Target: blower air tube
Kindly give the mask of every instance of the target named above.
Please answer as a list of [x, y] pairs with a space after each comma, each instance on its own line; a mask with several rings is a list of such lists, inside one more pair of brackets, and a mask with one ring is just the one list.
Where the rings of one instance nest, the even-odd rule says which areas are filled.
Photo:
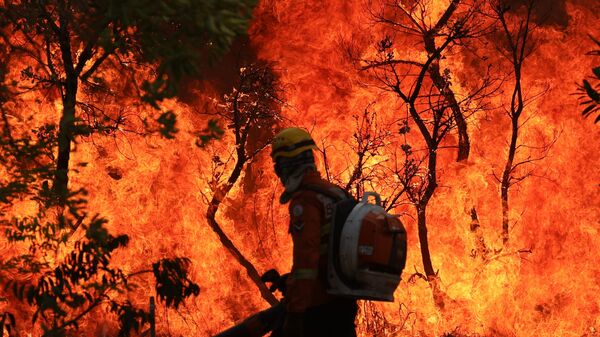
[[281, 304], [277, 304], [250, 317], [238, 324], [214, 336], [215, 337], [260, 337], [280, 327], [283, 323], [285, 312], [284, 306]]

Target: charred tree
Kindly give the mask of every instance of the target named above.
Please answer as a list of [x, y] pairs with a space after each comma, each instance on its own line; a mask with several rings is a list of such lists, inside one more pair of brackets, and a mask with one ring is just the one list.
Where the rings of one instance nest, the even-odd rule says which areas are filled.
[[525, 53], [527, 45], [529, 33], [529, 23], [534, 2], [530, 1], [527, 8], [527, 12], [525, 20], [520, 23], [517, 32], [511, 31], [506, 20], [506, 14], [509, 8], [506, 4], [499, 3], [494, 10], [496, 14], [504, 32], [510, 53], [510, 61], [514, 70], [514, 86], [510, 103], [510, 108], [508, 114], [511, 123], [509, 148], [506, 162], [501, 179], [502, 222], [502, 239], [504, 244], [507, 244], [509, 239], [509, 189], [513, 182], [513, 178], [512, 173], [515, 167], [514, 163], [515, 159], [519, 129], [519, 120], [524, 108], [524, 100], [521, 80], [523, 63], [527, 54]]
[[[421, 90], [423, 86], [428, 66], [432, 61], [431, 57], [420, 70], [419, 76], [412, 86], [413, 92], [406, 92], [403, 87], [395, 65], [391, 65], [385, 71], [394, 76], [385, 79], [392, 79], [392, 83], [387, 81], [390, 90], [401, 98], [407, 105], [411, 119], [418, 129], [426, 147], [425, 161], [427, 165], [423, 168], [405, 168], [405, 172], [409, 173], [403, 183], [405, 189], [409, 199], [415, 207], [417, 213], [418, 231], [423, 267], [428, 280], [434, 284], [438, 274], [434, 269], [431, 259], [431, 255], [429, 247], [427, 228], [427, 206], [438, 185], [437, 172], [438, 159], [437, 154], [441, 142], [453, 126], [452, 118], [448, 114], [448, 106], [443, 104], [441, 106], [436, 104], [432, 105], [428, 108], [421, 110]], [[390, 40], [380, 43], [384, 52], [393, 45]], [[431, 119], [426, 121], [422, 115], [427, 113]], [[406, 149], [412, 156], [412, 150]], [[436, 52], [435, 57], [440, 57]], [[435, 101], [443, 96], [438, 96]], [[420, 170], [422, 175], [417, 175]], [[394, 84], [393, 79], [397, 79]], [[418, 177], [422, 178], [415, 181]], [[433, 85], [430, 90], [434, 89]]]
[[[435, 57], [427, 69], [428, 75], [440, 94], [444, 96], [452, 112], [458, 135], [457, 161], [463, 161], [468, 159], [470, 151], [470, 143], [466, 118], [469, 112], [462, 107], [456, 94], [452, 89], [448, 69], [441, 69], [440, 62], [453, 45], [465, 44], [469, 40], [476, 38], [484, 32], [476, 17], [478, 5], [466, 4], [460, 0], [452, 0], [448, 5], [443, 13], [433, 24], [429, 23], [432, 19], [428, 11], [428, 3], [424, 1], [416, 1], [410, 4], [405, 4], [398, 1], [385, 1], [382, 10], [371, 13], [375, 21], [388, 26], [396, 32], [414, 36], [421, 41], [417, 44], [430, 56], [442, 51], [439, 57]], [[448, 46], [440, 49], [437, 42], [441, 39], [448, 42]], [[463, 30], [460, 34], [448, 35], [449, 30]]]
[[388, 128], [379, 126], [376, 112], [372, 111], [367, 107], [360, 116], [358, 115], [353, 116], [355, 120], [355, 131], [352, 138], [352, 143], [351, 147], [356, 156], [356, 161], [350, 170], [350, 174], [348, 179], [345, 183], [340, 185], [347, 191], [353, 191], [354, 196], [357, 198], [364, 193], [364, 187], [365, 183], [372, 183], [376, 176], [377, 163], [369, 163], [372, 159], [381, 154], [381, 151], [385, 145], [386, 139], [391, 133]]
[[[391, 211], [406, 201], [405, 195], [406, 187], [400, 183], [406, 167], [406, 161], [390, 163], [391, 159], [384, 157], [386, 149], [394, 144], [396, 134], [392, 131], [396, 127], [397, 121], [383, 122], [374, 109], [375, 102], [367, 106], [361, 114], [354, 115], [355, 127], [351, 140], [346, 144], [352, 155], [348, 158], [348, 166], [341, 172], [332, 172], [327, 155], [328, 145], [323, 143], [319, 150], [323, 154], [325, 170], [329, 181], [333, 182], [358, 199], [368, 190], [376, 191], [380, 194], [382, 205], [387, 211]], [[401, 125], [401, 133], [406, 132]], [[392, 159], [397, 159], [395, 153]]]
[[327, 144], [323, 143], [319, 150], [322, 152], [324, 159], [324, 165], [328, 180], [338, 185], [351, 194], [356, 198], [360, 198], [363, 194], [365, 190], [365, 185], [373, 186], [378, 184], [381, 180], [383, 174], [381, 171], [381, 160], [377, 157], [382, 154], [383, 150], [392, 134], [391, 129], [393, 125], [381, 125], [377, 113], [371, 104], [364, 109], [362, 113], [353, 115], [355, 126], [354, 132], [351, 139], [347, 144], [354, 158], [348, 158], [348, 166], [341, 172], [331, 172], [330, 164], [327, 155], [328, 148]]
[[[445, 98], [451, 108], [458, 132], [458, 148], [457, 161], [467, 160], [470, 152], [470, 143], [466, 121], [460, 106], [455, 95], [450, 86], [449, 80], [441, 74], [439, 59], [436, 59], [431, 65], [429, 69], [429, 74], [436, 87]], [[423, 32], [423, 40], [425, 49], [429, 55], [436, 53], [436, 38], [440, 33], [449, 23], [458, 7], [460, 0], [453, 0], [433, 28]]]
[[[209, 199], [206, 216], [209, 224], [223, 245], [244, 268], [250, 278], [259, 289], [263, 298], [272, 305], [278, 304], [277, 300], [261, 279], [260, 275], [254, 266], [235, 245], [222, 228], [216, 219], [217, 212], [223, 201], [239, 179], [244, 168], [270, 143], [272, 126], [279, 119], [278, 114], [282, 102], [279, 98], [278, 84], [270, 67], [264, 65], [253, 64], [240, 68], [239, 79], [231, 93], [224, 95], [223, 101], [219, 105], [218, 116], [227, 123], [227, 129], [233, 134], [234, 140], [233, 166], [229, 172], [216, 172], [217, 168], [213, 171], [211, 185], [214, 193]], [[228, 166], [221, 162], [220, 158], [213, 158], [219, 163], [217, 167]]]
[[[393, 30], [406, 31], [422, 38], [426, 36], [428, 52], [425, 61], [400, 58], [394, 50], [392, 38], [386, 37], [377, 44], [378, 59], [364, 60], [363, 70], [371, 70], [376, 80], [383, 84], [386, 90], [395, 94], [405, 103], [411, 124], [416, 126], [425, 149], [423, 158], [408, 161], [404, 171], [413, 173], [405, 177], [404, 181], [408, 197], [416, 208], [421, 252], [425, 274], [430, 280], [434, 280], [437, 275], [432, 264], [428, 242], [427, 225], [427, 210], [429, 202], [433, 196], [438, 185], [437, 171], [438, 167], [438, 153], [442, 142], [451, 130], [457, 128], [456, 108], [471, 102], [487, 94], [486, 89], [490, 86], [486, 78], [481, 86], [458, 102], [455, 96], [449, 90], [448, 83], [443, 84], [435, 75], [439, 68], [439, 61], [450, 48], [459, 44], [461, 40], [469, 38], [478, 32], [478, 26], [473, 24], [476, 12], [473, 7], [459, 15], [453, 16], [460, 1], [454, 1], [449, 4], [445, 12], [435, 24], [429, 26], [424, 19], [427, 15], [427, 5], [420, 1], [409, 7], [397, 2], [388, 3], [380, 14], [375, 14], [376, 20]], [[403, 149], [410, 158], [416, 155], [407, 143]]]
[[488, 257], [490, 250], [487, 246], [486, 242], [481, 229], [481, 225], [475, 207], [472, 207], [470, 212], [471, 220], [470, 227], [470, 231], [473, 237], [474, 244], [474, 248], [471, 252], [471, 257], [481, 260], [485, 261]]
[[[510, 206], [509, 199], [511, 187], [529, 177], [533, 174], [533, 169], [522, 171], [523, 167], [545, 158], [557, 137], [547, 143], [540, 146], [528, 146], [519, 142], [520, 133], [528, 119], [522, 119], [527, 103], [541, 95], [539, 94], [535, 97], [526, 97], [523, 88], [523, 68], [526, 58], [534, 51], [534, 44], [532, 38], [533, 23], [532, 18], [536, 4], [536, 0], [529, 0], [521, 7], [516, 8], [516, 13], [511, 13], [514, 9], [505, 1], [492, 2], [492, 9], [499, 26], [497, 33], [503, 37], [503, 44], [496, 47], [511, 66], [512, 71], [510, 76], [512, 81], [511, 94], [508, 105], [504, 110], [510, 121], [510, 135], [507, 152], [507, 156], [503, 171], [500, 177], [496, 177], [500, 184], [502, 209], [502, 230], [501, 235], [504, 246], [508, 244], [510, 227]], [[519, 150], [524, 148], [535, 150], [536, 154], [519, 155]]]
[[[438, 308], [445, 309], [447, 298], [441, 289], [438, 274], [433, 265], [429, 245], [427, 216], [429, 203], [435, 194], [439, 183], [438, 175], [439, 151], [446, 147], [442, 145], [452, 131], [459, 128], [460, 116], [467, 116], [483, 109], [485, 99], [493, 92], [492, 81], [488, 76], [483, 76], [481, 82], [472, 88], [460, 98], [450, 90], [450, 71], [445, 69], [441, 75], [440, 62], [452, 48], [458, 48], [463, 41], [473, 38], [481, 34], [478, 5], [465, 5], [458, 10], [462, 3], [458, 1], [451, 1], [438, 20], [431, 19], [431, 3], [424, 1], [417, 1], [407, 5], [396, 1], [386, 2], [382, 10], [374, 14], [375, 20], [394, 33], [399, 32], [408, 34], [397, 34], [403, 38], [412, 37], [426, 44], [426, 57], [419, 59], [408, 58], [397, 51], [392, 38], [388, 35], [376, 45], [376, 58], [362, 60], [362, 70], [369, 70], [374, 80], [379, 83], [384, 90], [393, 94], [403, 102], [406, 111], [398, 111], [397, 116], [406, 116], [405, 123], [399, 130], [406, 133], [416, 127], [419, 136], [412, 136], [401, 146], [405, 159], [400, 171], [396, 175], [408, 199], [416, 211], [418, 234], [424, 274], [416, 273], [428, 282], [432, 289], [433, 300]], [[468, 153], [468, 134], [463, 139], [463, 149], [459, 150], [459, 158]]]

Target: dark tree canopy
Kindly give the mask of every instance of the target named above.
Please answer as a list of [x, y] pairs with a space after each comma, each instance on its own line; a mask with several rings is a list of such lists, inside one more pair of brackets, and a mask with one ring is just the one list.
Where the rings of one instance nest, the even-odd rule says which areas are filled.
[[197, 73], [202, 62], [218, 56], [228, 49], [233, 39], [246, 31], [255, 0], [195, 0], [167, 1], [145, 0], [116, 1], [112, 0], [94, 1], [79, 0], [75, 1], [50, 0], [44, 1], [9, 1], [0, 8], [0, 20], [3, 42], [10, 46], [15, 53], [19, 53], [35, 62], [30, 75], [41, 85], [54, 85], [64, 90], [70, 76], [74, 76], [85, 84], [98, 84], [103, 75], [102, 68], [116, 65], [129, 68], [146, 64], [154, 71], [145, 87], [148, 100], [160, 99], [174, 94], [178, 80], [183, 76]]
[[[57, 0], [37, 1], [7, 1], [0, 7], [0, 38], [7, 47], [8, 61], [21, 68], [21, 79], [10, 83], [14, 92], [42, 90], [51, 95], [59, 93], [63, 103], [58, 132], [58, 153], [53, 187], [65, 203], [67, 188], [71, 145], [77, 136], [97, 131], [108, 132], [115, 130], [124, 122], [124, 116], [111, 114], [87, 101], [80, 101], [81, 88], [89, 95], [101, 93], [107, 98], [123, 94], [127, 97], [139, 96], [158, 110], [158, 102], [176, 94], [180, 80], [187, 75], [199, 75], [203, 65], [226, 51], [234, 38], [246, 31], [255, 0], [190, 0], [166, 1], [144, 0], [118, 1]], [[161, 111], [150, 120], [159, 125], [155, 129], [170, 139], [176, 131], [174, 114], [169, 111]], [[82, 117], [82, 111], [89, 116], [85, 121]]]

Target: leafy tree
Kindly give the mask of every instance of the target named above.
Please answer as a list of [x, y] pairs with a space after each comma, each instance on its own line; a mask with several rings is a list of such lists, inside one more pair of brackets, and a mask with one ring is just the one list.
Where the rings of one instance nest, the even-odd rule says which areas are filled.
[[[120, 337], [142, 328], [149, 319], [148, 313], [126, 300], [122, 294], [134, 289], [136, 279], [145, 274], [154, 275], [156, 296], [169, 307], [177, 308], [186, 298], [199, 294], [199, 287], [188, 276], [190, 260], [178, 257], [160, 260], [149, 264], [147, 269], [128, 274], [111, 262], [112, 255], [130, 242], [128, 235], [112, 235], [105, 227], [107, 220], [87, 209], [85, 187], [74, 189], [68, 184], [71, 148], [77, 138], [95, 133], [107, 134], [121, 129], [128, 121], [121, 113], [107, 110], [95, 101], [119, 100], [136, 96], [154, 108], [155, 113], [144, 118], [145, 132], [159, 131], [164, 137], [172, 137], [176, 129], [176, 115], [159, 107], [161, 100], [176, 95], [181, 80], [186, 76], [201, 74], [202, 66], [226, 50], [234, 37], [246, 30], [254, 0], [124, 1], [87, 1], [83, 0], [9, 1], [0, 4], [0, 145], [0, 225], [6, 240], [12, 244], [17, 253], [4, 257], [0, 263], [0, 300], [8, 301], [10, 310], [16, 310], [18, 302], [34, 308], [32, 324], [40, 328], [44, 336], [78, 335], [77, 328], [89, 313], [105, 308], [119, 319]], [[15, 115], [14, 105], [20, 94], [39, 91], [41, 97], [61, 100], [60, 122], [35, 126], [32, 130], [18, 130], [11, 125], [11, 115]], [[15, 331], [14, 312], [0, 312], [0, 332]], [[30, 214], [16, 214], [13, 206], [20, 202], [35, 206]]]
[[[60, 96], [62, 103], [61, 117], [57, 130], [58, 153], [53, 187], [65, 204], [67, 198], [69, 162], [72, 142], [78, 137], [96, 131], [115, 130], [123, 121], [123, 115], [112, 116], [101, 109], [80, 101], [81, 89], [89, 93], [104, 93], [106, 97], [116, 92], [125, 92], [127, 96], [138, 95], [158, 110], [160, 100], [176, 95], [179, 82], [184, 76], [198, 74], [202, 64], [226, 50], [236, 35], [245, 32], [255, 0], [188, 0], [176, 1], [136, 0], [121, 1], [109, 0], [94, 1], [88, 0], [28, 0], [18, 1], [6, 0], [0, 6], [0, 38], [9, 48], [9, 53], [28, 64], [21, 72], [22, 81], [15, 80], [13, 87], [16, 91], [40, 90]], [[176, 131], [174, 113], [162, 110], [155, 119], [162, 134], [169, 137]], [[90, 114], [94, 123], [86, 123], [82, 113]]]
[[[0, 263], [0, 281], [4, 292], [0, 294], [14, 308], [18, 302], [25, 302], [34, 308], [32, 323], [40, 327], [44, 336], [59, 336], [72, 335], [86, 315], [102, 306], [117, 316], [120, 324], [120, 336], [128, 336], [132, 330], [138, 330], [148, 321], [148, 313], [125, 300], [121, 294], [133, 289], [135, 277], [146, 273], [154, 275], [156, 295], [170, 307], [178, 307], [184, 299], [199, 294], [199, 288], [188, 276], [189, 259], [183, 258], [162, 259], [153, 263], [150, 268], [129, 275], [111, 263], [111, 256], [118, 249], [127, 245], [129, 239], [127, 235], [111, 235], [105, 227], [106, 220], [97, 215], [90, 215], [86, 210], [86, 189], [68, 190], [65, 200], [48, 184], [54, 176], [53, 150], [58, 142], [58, 133], [55, 125], [45, 125], [17, 138], [8, 122], [5, 96], [0, 96], [0, 110], [3, 120], [0, 135], [0, 205], [0, 225], [7, 240], [18, 248], [18, 253], [4, 257]], [[10, 312], [0, 313], [0, 332], [15, 330], [15, 315]], [[12, 207], [17, 202], [30, 202], [37, 206], [32, 214], [14, 214]], [[68, 211], [51, 214], [60, 203]], [[73, 228], [77, 228], [84, 235], [73, 235]]]
[[[585, 118], [593, 115], [599, 113], [594, 122], [596, 123], [600, 122], [600, 66], [592, 68], [593, 76], [589, 76], [589, 80], [585, 78], [579, 88], [579, 94], [582, 101], [581, 104], [585, 106], [585, 107], [582, 113]], [[598, 49], [588, 52], [589, 55], [600, 56], [600, 41], [590, 36]]]

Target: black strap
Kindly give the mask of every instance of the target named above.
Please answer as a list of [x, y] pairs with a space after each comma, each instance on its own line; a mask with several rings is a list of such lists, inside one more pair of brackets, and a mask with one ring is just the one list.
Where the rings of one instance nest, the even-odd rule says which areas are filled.
[[314, 145], [316, 146], [314, 140], [310, 139], [308, 140], [302, 141], [298, 143], [286, 146], [283, 146], [279, 148], [274, 151], [272, 151], [272, 156], [279, 152], [290, 152], [296, 149], [303, 147], [303, 146]]

